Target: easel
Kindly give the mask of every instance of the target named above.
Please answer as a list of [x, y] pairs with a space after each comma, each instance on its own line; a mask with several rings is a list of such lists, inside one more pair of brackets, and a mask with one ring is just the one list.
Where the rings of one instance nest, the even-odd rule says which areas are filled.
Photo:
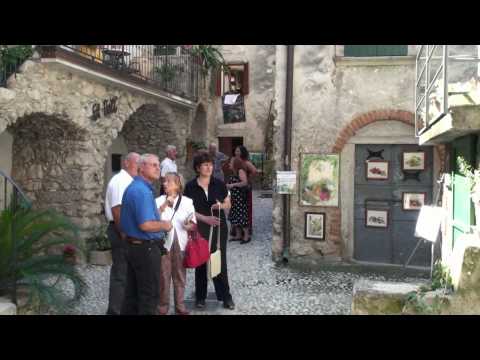
[[[416, 252], [418, 248], [422, 242], [427, 242], [427, 241], [431, 242], [431, 258], [430, 275], [431, 279], [433, 275], [434, 257], [434, 248], [439, 236], [441, 220], [440, 221], [437, 225], [438, 228], [433, 232], [436, 235], [431, 235], [427, 238], [420, 238], [417, 244], [408, 258], [405, 264], [404, 263], [404, 268], [406, 268]], [[437, 190], [434, 203], [435, 207], [438, 207], [439, 198], [441, 193], [444, 180], [445, 174], [442, 174], [441, 178], [436, 183], [440, 185]], [[417, 227], [420, 219], [420, 214], [417, 223]], [[422, 206], [421, 215], [424, 210]], [[434, 209], [434, 207], [431, 208]]]

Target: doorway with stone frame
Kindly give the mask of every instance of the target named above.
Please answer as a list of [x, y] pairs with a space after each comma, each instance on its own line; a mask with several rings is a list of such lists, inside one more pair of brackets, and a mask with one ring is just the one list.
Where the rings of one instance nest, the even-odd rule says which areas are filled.
[[[341, 181], [340, 186], [341, 196], [340, 200], [341, 212], [341, 233], [343, 241], [343, 251], [342, 256], [345, 260], [355, 262], [362, 262], [355, 258], [356, 235], [355, 228], [355, 199], [356, 151], [357, 145], [370, 145], [372, 148], [379, 144], [394, 145], [398, 145], [403, 144], [407, 146], [418, 145], [413, 126], [402, 121], [390, 120], [384, 120], [371, 123], [356, 130], [354, 135], [348, 139], [341, 150], [340, 159], [340, 165]], [[439, 160], [435, 152], [433, 152], [432, 159], [432, 172], [433, 176], [430, 185], [433, 185], [435, 174], [437, 174], [440, 165]]]

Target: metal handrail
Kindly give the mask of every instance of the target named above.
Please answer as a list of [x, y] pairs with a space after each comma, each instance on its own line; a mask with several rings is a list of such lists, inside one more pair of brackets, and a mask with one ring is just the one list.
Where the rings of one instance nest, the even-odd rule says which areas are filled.
[[[7, 207], [8, 191], [8, 184], [10, 184], [12, 188], [12, 202], [11, 200], [12, 211], [15, 213], [19, 207], [19, 194], [22, 198], [22, 199], [27, 206], [31, 206], [31, 202], [28, 198], [12, 178], [0, 170], [0, 177], [4, 179], [4, 198], [3, 196], [4, 204], [4, 211]], [[15, 216], [13, 216], [11, 224], [12, 250], [12, 286], [11, 299], [14, 304], [17, 304], [17, 281], [16, 277], [17, 259], [16, 233], [15, 220]]]
[[[448, 86], [452, 79], [449, 76], [449, 63], [467, 62], [480, 63], [480, 56], [477, 56], [468, 54], [464, 55], [452, 54], [452, 45], [421, 45], [417, 53], [416, 62], [415, 97], [415, 126], [416, 136], [418, 137], [430, 128], [440, 120], [447, 114], [449, 106], [449, 97]], [[439, 90], [443, 98], [441, 112], [434, 118], [429, 119], [429, 96], [436, 87], [436, 82], [442, 73], [443, 79], [443, 88]], [[422, 82], [421, 80], [424, 71], [428, 71], [430, 65], [430, 61], [434, 59], [438, 60], [441, 58], [442, 62], [435, 71], [434, 75], [430, 80], [428, 72], [426, 77]], [[419, 113], [421, 109], [425, 111], [422, 119], [424, 123], [422, 129], [418, 129], [419, 121]], [[420, 55], [425, 49], [425, 65], [419, 66]], [[436, 48], [443, 46], [443, 53], [441, 57], [434, 55]], [[420, 96], [419, 89], [423, 82], [425, 86], [424, 94]]]

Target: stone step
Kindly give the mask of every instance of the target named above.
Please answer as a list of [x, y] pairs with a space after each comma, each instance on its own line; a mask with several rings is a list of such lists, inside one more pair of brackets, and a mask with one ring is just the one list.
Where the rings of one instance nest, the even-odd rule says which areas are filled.
[[355, 281], [353, 289], [352, 314], [357, 315], [382, 315], [401, 314], [404, 306], [407, 294], [413, 291], [418, 291], [421, 286], [426, 284], [423, 282], [412, 283], [398, 282], [376, 281], [362, 279]]
[[15, 305], [8, 299], [3, 297], [0, 297], [0, 315], [16, 315], [17, 313], [17, 309]]

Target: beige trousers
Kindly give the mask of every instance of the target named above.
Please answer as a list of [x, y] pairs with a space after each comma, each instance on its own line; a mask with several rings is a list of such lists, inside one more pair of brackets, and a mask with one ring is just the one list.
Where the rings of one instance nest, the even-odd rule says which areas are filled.
[[160, 299], [158, 309], [159, 314], [165, 314], [168, 312], [170, 300], [170, 285], [173, 279], [175, 310], [180, 312], [187, 311], [184, 302], [184, 297], [186, 281], [186, 269], [183, 265], [184, 252], [180, 250], [178, 239], [176, 233], [174, 235], [174, 240], [171, 249], [167, 254], [162, 256], [161, 263], [160, 288]]

